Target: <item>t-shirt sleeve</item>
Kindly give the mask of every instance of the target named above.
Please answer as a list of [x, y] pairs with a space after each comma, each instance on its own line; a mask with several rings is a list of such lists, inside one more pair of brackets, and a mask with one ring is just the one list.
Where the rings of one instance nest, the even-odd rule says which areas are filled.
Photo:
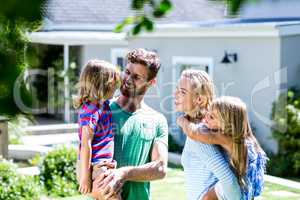
[[155, 142], [161, 142], [167, 145], [168, 147], [168, 124], [166, 118], [163, 116], [161, 116], [158, 122], [157, 129], [156, 133]]
[[79, 116], [79, 128], [82, 128], [84, 126], [89, 126], [94, 132], [95, 134], [97, 127], [97, 125], [99, 117], [99, 113], [97, 111], [93, 112], [90, 112], [86, 110], [81, 109]]

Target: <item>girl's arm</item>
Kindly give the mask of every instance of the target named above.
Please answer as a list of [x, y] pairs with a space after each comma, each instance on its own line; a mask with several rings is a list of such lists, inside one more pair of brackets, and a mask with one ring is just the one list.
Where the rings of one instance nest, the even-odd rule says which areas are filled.
[[177, 120], [177, 124], [181, 127], [184, 133], [193, 140], [208, 144], [212, 144], [223, 145], [227, 143], [227, 139], [226, 136], [219, 132], [216, 132], [210, 131], [207, 129], [203, 129], [199, 128], [196, 124], [189, 121], [183, 116], [180, 116]]
[[91, 146], [93, 137], [93, 130], [88, 126], [83, 126], [82, 129], [81, 147], [80, 154], [80, 171], [81, 169], [80, 176], [80, 184], [79, 191], [84, 194], [92, 192], [91, 191], [91, 162], [92, 150]]

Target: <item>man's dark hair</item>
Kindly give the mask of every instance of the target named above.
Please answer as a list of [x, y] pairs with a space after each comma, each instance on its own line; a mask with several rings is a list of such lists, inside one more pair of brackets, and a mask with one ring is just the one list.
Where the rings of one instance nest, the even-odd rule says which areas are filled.
[[159, 70], [161, 65], [158, 56], [155, 52], [144, 50], [146, 49], [138, 48], [140, 49], [135, 49], [131, 51], [127, 54], [127, 59], [129, 63], [138, 64], [140, 64], [146, 66], [148, 70], [148, 80], [151, 80], [155, 78]]

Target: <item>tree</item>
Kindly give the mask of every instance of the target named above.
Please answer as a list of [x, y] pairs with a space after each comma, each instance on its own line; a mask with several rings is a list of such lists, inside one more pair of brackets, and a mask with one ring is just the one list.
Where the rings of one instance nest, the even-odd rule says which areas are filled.
[[[164, 17], [169, 12], [171, 12], [172, 8], [172, 0], [131, 0], [131, 6], [132, 10], [137, 11], [135, 15], [127, 17], [122, 23], [118, 24], [116, 28], [115, 27], [115, 32], [121, 32], [125, 27], [129, 25], [134, 25], [130, 32], [134, 35], [138, 35], [142, 30], [153, 31], [154, 27], [154, 20], [158, 18]], [[210, 0], [218, 2], [226, 4], [229, 12], [229, 16], [235, 16], [243, 4], [250, 1], [259, 1], [257, 0]], [[145, 8], [150, 8], [151, 12], [145, 12]]]
[[[20, 110], [16, 104], [13, 95], [14, 84], [19, 76], [24, 70], [26, 65], [26, 59], [25, 54], [27, 41], [25, 36], [26, 32], [33, 30], [39, 23], [42, 19], [42, 6], [45, 0], [28, 0], [24, 1], [20, 0], [10, 0], [8, 1], [2, 1], [0, 8], [0, 113], [3, 114], [12, 115], [18, 113]], [[29, 102], [29, 96], [26, 92], [25, 87], [23, 87], [21, 94], [25, 101]]]

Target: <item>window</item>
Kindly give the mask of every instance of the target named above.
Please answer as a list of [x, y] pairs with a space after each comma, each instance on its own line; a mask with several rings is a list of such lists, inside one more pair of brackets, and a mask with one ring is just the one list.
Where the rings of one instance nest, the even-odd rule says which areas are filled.
[[112, 64], [119, 66], [122, 72], [125, 67], [127, 62], [126, 57], [128, 50], [129, 49], [123, 48], [115, 48], [111, 50], [111, 60]]

